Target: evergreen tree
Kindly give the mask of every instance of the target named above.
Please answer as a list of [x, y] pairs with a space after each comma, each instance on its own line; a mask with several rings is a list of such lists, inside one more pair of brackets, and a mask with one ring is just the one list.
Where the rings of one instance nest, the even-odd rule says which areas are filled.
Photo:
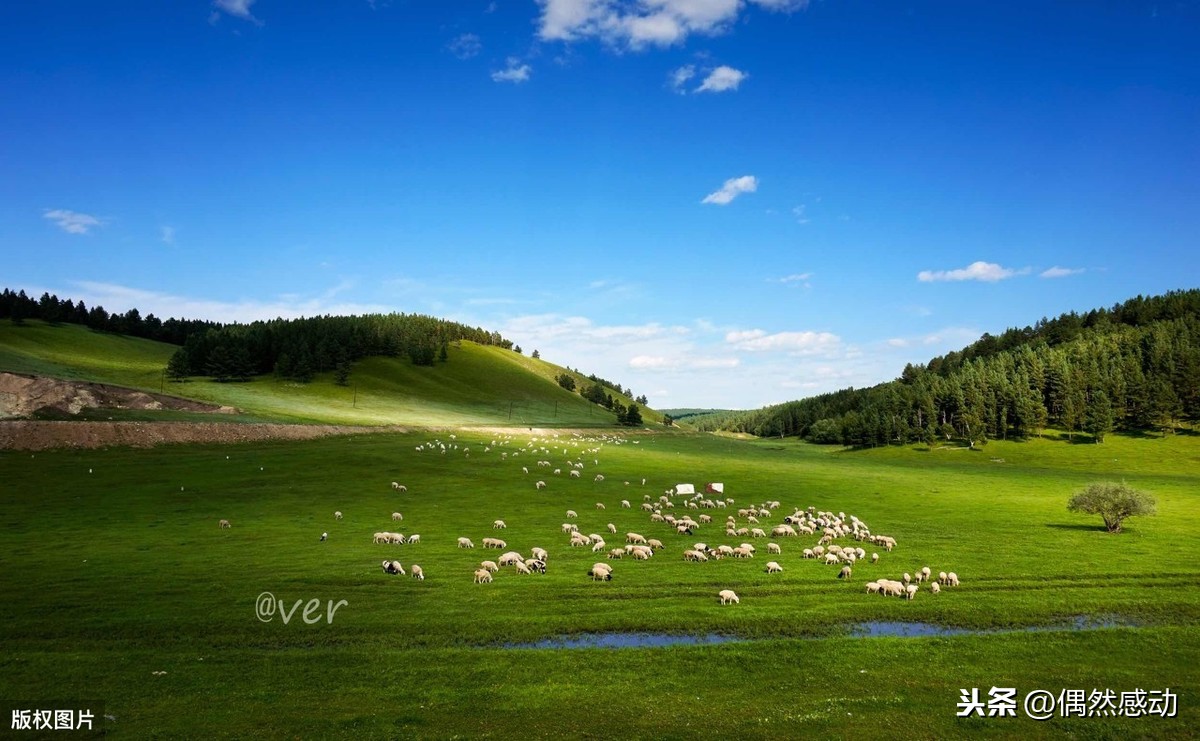
[[1108, 395], [1101, 389], [1093, 392], [1087, 406], [1085, 417], [1084, 430], [1095, 437], [1096, 443], [1102, 443], [1106, 434], [1113, 430], [1113, 414], [1111, 405]]
[[641, 426], [643, 422], [638, 405], [635, 403], [631, 403], [625, 411], [622, 424], [629, 426]]
[[168, 378], [175, 382], [179, 382], [185, 379], [189, 375], [190, 363], [185, 348], [179, 348], [170, 358], [166, 367], [166, 373]]

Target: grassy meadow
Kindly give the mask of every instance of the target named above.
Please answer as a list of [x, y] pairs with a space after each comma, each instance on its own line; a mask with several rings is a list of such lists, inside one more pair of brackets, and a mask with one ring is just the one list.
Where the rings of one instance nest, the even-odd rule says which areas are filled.
[[[177, 383], [164, 380], [165, 365], [177, 346], [100, 332], [75, 325], [51, 325], [31, 320], [20, 327], [0, 321], [0, 370], [75, 380], [105, 383], [239, 408], [239, 421], [425, 426], [488, 425], [597, 427], [615, 425], [615, 415], [558, 386], [554, 379], [564, 368], [496, 347], [464, 341], [449, 347], [449, 362], [431, 367], [414, 366], [407, 358], [370, 357], [354, 364], [348, 387], [335, 385], [331, 373], [321, 374], [306, 384], [264, 376], [245, 383], [217, 383], [200, 377]], [[663, 417], [652, 410], [642, 410], [646, 424], [660, 423]], [[178, 419], [177, 414], [137, 414], [137, 419]]]
[[[844, 451], [787, 441], [755, 441], [673, 432], [556, 431], [532, 444], [527, 429], [508, 432], [420, 432], [239, 445], [0, 454], [6, 525], [1, 531], [0, 696], [54, 702], [102, 701], [114, 736], [192, 737], [776, 738], [801, 737], [1187, 737], [1200, 719], [1196, 701], [1200, 683], [1200, 538], [1200, 439], [1186, 434], [1160, 439], [1113, 435], [1101, 446], [1052, 439], [989, 444], [981, 451], [892, 449]], [[878, 564], [858, 563], [850, 580], [800, 554], [816, 537], [781, 538], [782, 555], [769, 557], [761, 538], [756, 559], [685, 563], [680, 554], [694, 542], [737, 545], [717, 523], [738, 508], [773, 500], [783, 504], [761, 523], [766, 530], [797, 507], [846, 512], [899, 542]], [[1104, 718], [955, 718], [961, 687], [1034, 689], [1170, 689], [1178, 695], [1178, 717]], [[1131, 520], [1119, 536], [1104, 533], [1099, 519], [1066, 512], [1070, 493], [1101, 478], [1124, 480], [1157, 496], [1158, 516]], [[638, 505], [680, 482], [722, 481], [734, 503], [726, 510], [672, 510], [712, 514], [717, 521], [688, 537], [651, 522]], [[664, 540], [666, 548], [649, 561], [615, 560], [612, 582], [592, 582], [585, 574], [600, 555], [570, 547], [561, 527], [570, 508], [582, 533], [630, 532]], [[513, 649], [505, 644], [593, 632], [721, 633], [747, 639], [725, 644], [628, 649]], [[924, 567], [958, 573], [963, 585], [933, 596], [923, 587], [913, 602], [865, 594], [864, 582]], [[507, 567], [489, 585], [471, 583], [478, 561], [502, 553], [480, 548], [483, 537], [502, 537], [512, 550], [548, 549], [548, 574], [520, 576]], [[847, 627], [865, 621], [918, 621], [998, 632], [923, 638], [851, 638]], [[285, 605], [320, 600], [319, 621], [257, 619], [255, 598], [268, 590]], [[1063, 624], [1082, 616], [1137, 625], [1082, 631], [1007, 632], [1014, 628]], [[424, 567], [425, 581], [383, 573], [384, 557]], [[422, 535], [419, 545], [375, 545], [371, 534], [385, 530]], [[736, 589], [742, 603], [721, 607], [716, 593]], [[585, 463], [579, 480], [567, 477], [568, 460]], [[474, 550], [455, 548], [459, 535], [474, 539]], [[782, 575], [763, 572], [772, 558], [784, 567]], [[331, 624], [326, 605], [344, 600]]]

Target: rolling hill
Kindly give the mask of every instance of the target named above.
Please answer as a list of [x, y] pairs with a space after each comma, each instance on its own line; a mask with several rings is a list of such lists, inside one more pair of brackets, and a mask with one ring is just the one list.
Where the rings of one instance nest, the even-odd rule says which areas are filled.
[[[355, 364], [347, 386], [335, 385], [332, 373], [318, 374], [309, 384], [261, 376], [244, 383], [217, 383], [205, 378], [173, 383], [165, 378], [164, 368], [178, 346], [87, 329], [76, 324], [51, 325], [35, 320], [18, 326], [0, 322], [0, 371], [117, 385], [237, 408], [245, 419], [276, 421], [372, 425], [399, 424], [427, 426], [486, 424], [541, 426], [607, 426], [617, 424], [613, 413], [561, 388], [554, 379], [564, 368], [498, 347], [463, 341], [450, 346], [448, 362], [418, 367], [403, 357], [369, 357]], [[661, 423], [661, 414], [645, 409], [642, 414], [647, 424]]]

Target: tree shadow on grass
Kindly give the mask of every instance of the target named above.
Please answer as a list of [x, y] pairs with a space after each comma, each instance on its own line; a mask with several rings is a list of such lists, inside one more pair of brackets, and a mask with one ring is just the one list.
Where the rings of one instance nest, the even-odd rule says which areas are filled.
[[1106, 532], [1104, 525], [1063, 523], [1047, 523], [1046, 527], [1063, 530], [1090, 531], [1095, 531]]

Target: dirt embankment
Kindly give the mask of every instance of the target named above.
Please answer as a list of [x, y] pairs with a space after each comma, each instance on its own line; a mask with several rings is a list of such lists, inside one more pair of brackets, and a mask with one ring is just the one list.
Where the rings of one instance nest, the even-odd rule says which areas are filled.
[[373, 427], [318, 425], [161, 422], [115, 422], [0, 420], [0, 449], [37, 451], [55, 448], [95, 448], [113, 446], [151, 447], [164, 444], [185, 443], [236, 443], [267, 440], [305, 440], [336, 435], [406, 432], [406, 428], [393, 426]]
[[167, 395], [144, 392], [110, 385], [0, 372], [0, 418], [27, 417], [41, 413], [51, 413], [57, 415], [76, 415], [85, 409], [105, 409], [168, 410], [225, 414], [236, 413], [237, 409]]
[[21, 419], [40, 414], [55, 417], [74, 416], [86, 409], [122, 409], [206, 412], [218, 415], [237, 413], [236, 409], [167, 395], [144, 392], [110, 385], [0, 372], [0, 449], [37, 451], [54, 448], [94, 448], [110, 446], [148, 447], [176, 443], [233, 443], [274, 439], [303, 440], [336, 435], [405, 431], [398, 427], [366, 427], [335, 425], [247, 424], [227, 422], [148, 422], [48, 421]]

